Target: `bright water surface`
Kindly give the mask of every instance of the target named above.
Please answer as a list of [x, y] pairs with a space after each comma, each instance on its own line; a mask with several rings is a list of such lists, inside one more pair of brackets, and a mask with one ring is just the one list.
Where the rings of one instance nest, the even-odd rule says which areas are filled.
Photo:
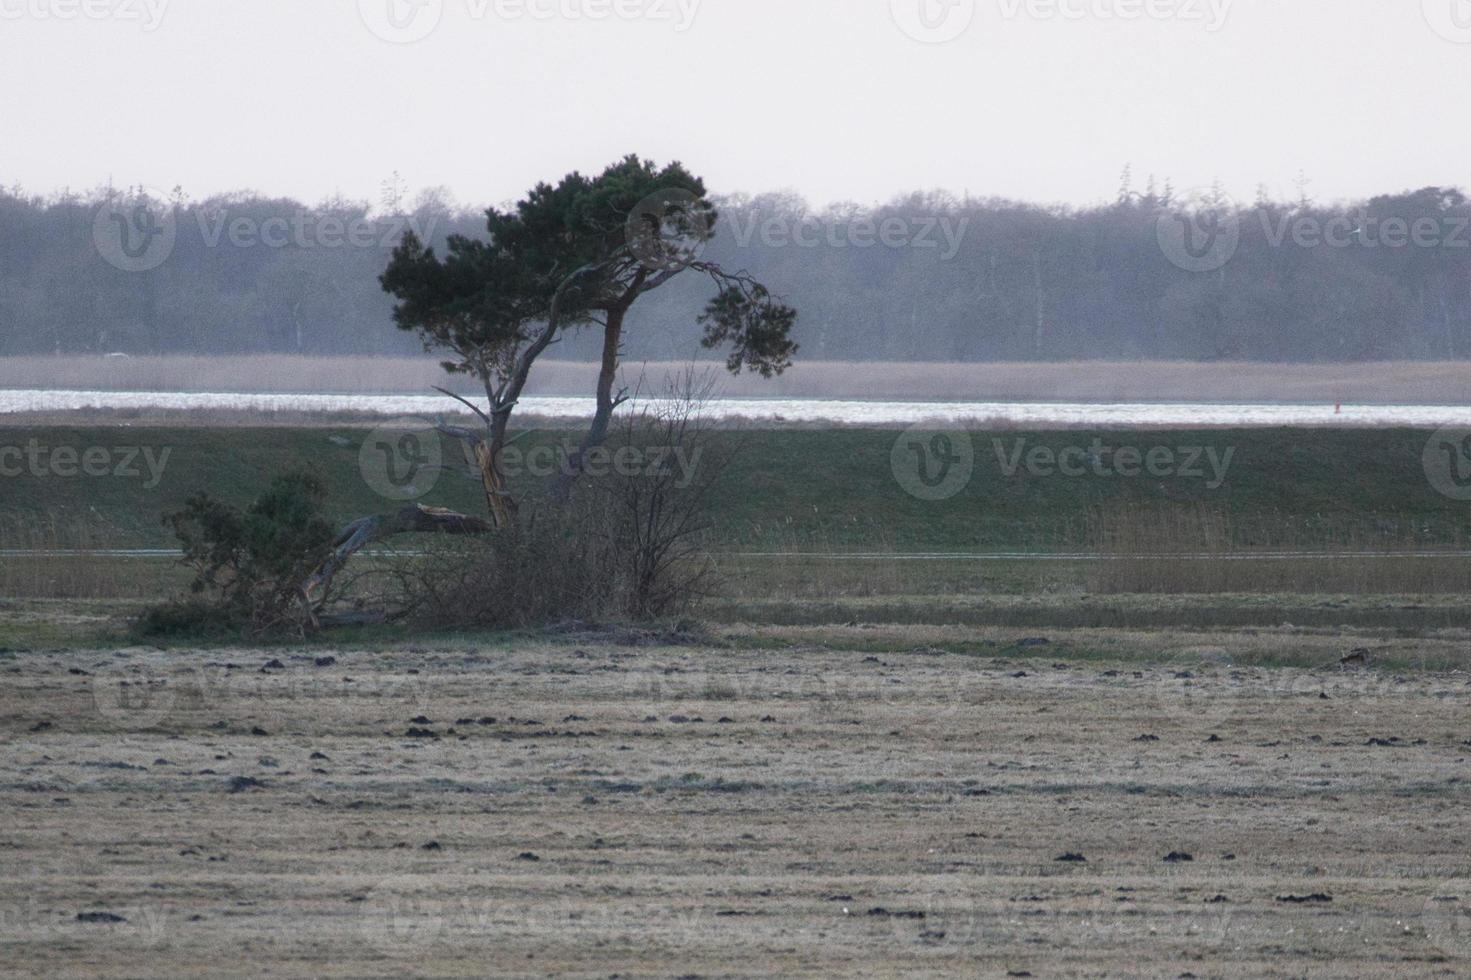
[[[1339, 411], [1334, 405], [1176, 403], [920, 402], [801, 399], [722, 399], [708, 405], [714, 417], [775, 421], [861, 425], [912, 424], [932, 420], [953, 422], [979, 421], [1027, 426], [1065, 425], [1109, 427], [1198, 426], [1262, 427], [1315, 425], [1432, 427], [1471, 426], [1471, 406], [1344, 405]], [[217, 410], [259, 412], [342, 412], [425, 417], [453, 413], [460, 406], [441, 395], [176, 393], [62, 390], [0, 390], [0, 415], [24, 411], [119, 410]], [[593, 414], [592, 399], [569, 397], [535, 397], [523, 399], [518, 408], [522, 414], [577, 418]]]

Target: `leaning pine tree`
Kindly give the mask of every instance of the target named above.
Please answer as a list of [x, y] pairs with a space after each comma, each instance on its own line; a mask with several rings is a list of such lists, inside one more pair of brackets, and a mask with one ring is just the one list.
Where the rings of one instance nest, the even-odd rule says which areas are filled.
[[797, 314], [745, 271], [730, 271], [699, 257], [719, 218], [702, 181], [677, 163], [661, 168], [631, 155], [593, 178], [572, 172], [555, 186], [540, 184], [510, 211], [488, 210], [488, 240], [451, 236], [443, 258], [410, 232], [398, 247], [380, 283], [398, 300], [393, 316], [399, 328], [419, 334], [427, 350], [449, 354], [443, 365], [449, 373], [475, 376], [485, 389], [485, 407], [440, 388], [470, 409], [481, 423], [474, 429], [438, 423], [439, 431], [464, 442], [477, 462], [488, 511], [484, 519], [414, 504], [394, 513], [364, 518], [346, 527], [334, 543], [332, 555], [308, 584], [308, 595], [325, 597], [336, 573], [352, 555], [373, 542], [401, 533], [485, 534], [507, 526], [516, 512], [500, 463], [512, 416], [538, 359], [569, 329], [601, 328], [603, 339], [594, 415], [558, 491], [562, 496], [580, 471], [585, 454], [606, 441], [613, 416], [628, 394], [615, 390], [628, 314], [640, 298], [686, 273], [709, 278], [715, 294], [699, 317], [706, 349], [726, 349], [732, 374], [748, 369], [770, 378], [788, 368], [798, 346], [789, 338]]

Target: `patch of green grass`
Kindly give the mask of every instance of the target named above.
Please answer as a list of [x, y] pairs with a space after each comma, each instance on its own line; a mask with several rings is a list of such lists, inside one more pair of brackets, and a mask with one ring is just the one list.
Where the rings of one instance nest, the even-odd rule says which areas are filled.
[[[744, 550], [776, 549], [804, 543], [846, 549], [871, 549], [882, 542], [895, 550], [975, 551], [1072, 549], [1087, 545], [1089, 511], [1197, 505], [1220, 510], [1243, 537], [1285, 528], [1301, 540], [1339, 541], [1353, 534], [1428, 542], [1461, 541], [1471, 529], [1471, 510], [1436, 493], [1425, 475], [1421, 457], [1430, 433], [1410, 430], [1252, 430], [978, 432], [970, 434], [975, 456], [974, 474], [963, 491], [943, 502], [924, 501], [905, 493], [894, 476], [891, 455], [898, 433], [862, 430], [760, 432], [752, 435], [718, 500], [722, 538]], [[1220, 459], [1232, 454], [1225, 482], [1211, 490], [1209, 465], [1202, 478], [1101, 475], [1031, 475], [1025, 466], [1006, 474], [1016, 449], [1090, 447], [1095, 438], [1108, 449], [1212, 448]]]
[[[1361, 588], [1331, 579], [1305, 559], [1298, 583], [1239, 575], [1242, 595], [1110, 595], [1096, 565], [1070, 561], [902, 560], [904, 553], [1093, 551], [1096, 515], [1117, 514], [1145, 523], [1162, 508], [1205, 509], [1223, 516], [1239, 544], [1299, 547], [1434, 548], [1471, 543], [1471, 508], [1434, 492], [1420, 462], [1428, 432], [1411, 430], [1275, 430], [974, 432], [975, 475], [956, 497], [936, 503], [906, 494], [893, 473], [894, 430], [780, 430], [721, 433], [741, 447], [712, 501], [713, 524], [708, 543], [725, 583], [720, 596], [701, 605], [698, 616], [723, 624], [837, 625], [852, 622], [1018, 628], [1196, 629], [1295, 626], [1328, 629], [1394, 629], [1413, 635], [1437, 628], [1471, 628], [1471, 612], [1459, 594], [1420, 598], [1291, 595], [1295, 589], [1411, 592], [1414, 575], [1380, 576]], [[175, 545], [159, 519], [202, 490], [237, 505], [249, 504], [280, 472], [305, 466], [319, 472], [329, 489], [329, 514], [336, 522], [397, 508], [370, 488], [358, 464], [367, 429], [98, 427], [0, 428], [0, 446], [70, 446], [79, 456], [89, 447], [146, 447], [169, 458], [157, 487], [140, 478], [25, 476], [0, 479], [0, 530], [44, 525], [100, 527], [96, 548], [161, 548]], [[1006, 474], [1001, 459], [1018, 448], [1088, 446], [1096, 439], [1108, 447], [1208, 447], [1233, 456], [1226, 481], [1214, 490], [1205, 478]], [[71, 603], [0, 609], [0, 647], [93, 646], [127, 642], [126, 619], [138, 606]], [[431, 637], [392, 624], [334, 630], [310, 647], [399, 648], [416, 643], [488, 645], [562, 641], [542, 633]], [[86, 560], [88, 572], [129, 586], [77, 594], [142, 596], [150, 583], [177, 589], [188, 576], [168, 562]], [[485, 504], [476, 482], [447, 472], [422, 502], [478, 514]], [[1451, 592], [1459, 558], [1415, 566], [1426, 591]], [[522, 452], [576, 441], [574, 432], [531, 432], [516, 444]], [[11, 562], [12, 595], [44, 594], [21, 581], [45, 579]], [[514, 477], [511, 488], [532, 508], [546, 482]], [[879, 561], [853, 561], [833, 554], [851, 551], [879, 554]], [[229, 645], [229, 641], [180, 640], [174, 646]], [[54, 574], [74, 583], [73, 565], [57, 564]], [[456, 460], [459, 446], [445, 440], [444, 457]], [[105, 615], [76, 614], [76, 609], [104, 609]]]
[[[1261, 528], [1288, 529], [1301, 540], [1339, 541], [1355, 533], [1429, 544], [1471, 540], [1471, 509], [1437, 494], [1424, 475], [1421, 458], [1429, 433], [1415, 430], [1272, 430], [974, 432], [975, 473], [964, 490], [945, 502], [922, 501], [906, 493], [895, 478], [890, 458], [899, 433], [886, 430], [835, 429], [721, 433], [742, 447], [715, 496], [712, 544], [727, 551], [810, 550], [976, 551], [1076, 549], [1088, 545], [1088, 513], [1099, 509], [1200, 504], [1222, 511], [1244, 537]], [[84, 519], [108, 526], [114, 547], [171, 546], [159, 517], [203, 489], [230, 503], [245, 506], [281, 471], [306, 466], [320, 473], [329, 487], [331, 516], [340, 521], [397, 507], [375, 494], [360, 472], [359, 457], [366, 429], [76, 427], [0, 428], [2, 446], [89, 447], [144, 447], [169, 457], [159, 484], [148, 488], [146, 478], [23, 476], [0, 479], [0, 517], [35, 523], [44, 519]], [[1025, 467], [1008, 476], [1001, 462], [1017, 449], [1087, 447], [1096, 439], [1109, 448], [1205, 447], [1234, 455], [1224, 484], [1211, 490], [1206, 477], [1030, 476]], [[473, 480], [446, 472], [423, 502], [477, 514], [484, 506]], [[516, 443], [521, 451], [576, 442], [576, 433], [541, 430]], [[512, 477], [512, 489], [530, 503], [546, 481]], [[445, 459], [461, 459], [458, 444], [443, 442]]]

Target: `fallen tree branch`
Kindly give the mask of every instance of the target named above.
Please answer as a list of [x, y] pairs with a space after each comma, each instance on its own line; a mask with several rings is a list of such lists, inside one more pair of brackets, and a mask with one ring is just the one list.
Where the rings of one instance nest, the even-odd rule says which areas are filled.
[[329, 594], [335, 576], [352, 556], [371, 544], [399, 534], [410, 533], [435, 533], [456, 536], [477, 536], [491, 533], [496, 529], [490, 522], [448, 510], [415, 504], [407, 506], [394, 513], [363, 518], [347, 526], [332, 543], [333, 552], [306, 584], [304, 594], [318, 603]]

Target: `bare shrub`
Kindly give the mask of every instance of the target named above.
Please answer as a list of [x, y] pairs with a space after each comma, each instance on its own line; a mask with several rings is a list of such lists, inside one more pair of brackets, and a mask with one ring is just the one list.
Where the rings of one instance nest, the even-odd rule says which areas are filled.
[[445, 630], [519, 628], [566, 620], [599, 620], [617, 612], [617, 596], [626, 590], [619, 562], [602, 517], [590, 508], [573, 503], [552, 509], [538, 508], [498, 532], [471, 538], [432, 537], [416, 554], [389, 561], [383, 570], [367, 573], [360, 579], [369, 594], [380, 591], [388, 603], [403, 606], [399, 616], [423, 627]]
[[[679, 611], [706, 594], [713, 585], [713, 567], [705, 550], [710, 494], [728, 469], [738, 445], [732, 435], [717, 439], [705, 409], [713, 389], [713, 376], [690, 369], [669, 381], [666, 390], [654, 400], [635, 402], [635, 409], [623, 417], [603, 449], [609, 463], [609, 476], [584, 481], [580, 491], [611, 515], [611, 528], [628, 582], [625, 613], [637, 619], [655, 618]], [[619, 465], [620, 459], [634, 462], [633, 466]]]
[[714, 577], [705, 549], [709, 495], [732, 458], [735, 445], [727, 432], [718, 439], [703, 410], [713, 382], [690, 371], [671, 381], [660, 397], [634, 400], [615, 425], [605, 444], [582, 455], [578, 478], [564, 501], [552, 497], [526, 503], [509, 526], [495, 533], [470, 538], [430, 540], [423, 549], [361, 576], [349, 588], [399, 602], [404, 617], [424, 626], [446, 629], [526, 627], [575, 620], [648, 620], [675, 615], [712, 589]]

